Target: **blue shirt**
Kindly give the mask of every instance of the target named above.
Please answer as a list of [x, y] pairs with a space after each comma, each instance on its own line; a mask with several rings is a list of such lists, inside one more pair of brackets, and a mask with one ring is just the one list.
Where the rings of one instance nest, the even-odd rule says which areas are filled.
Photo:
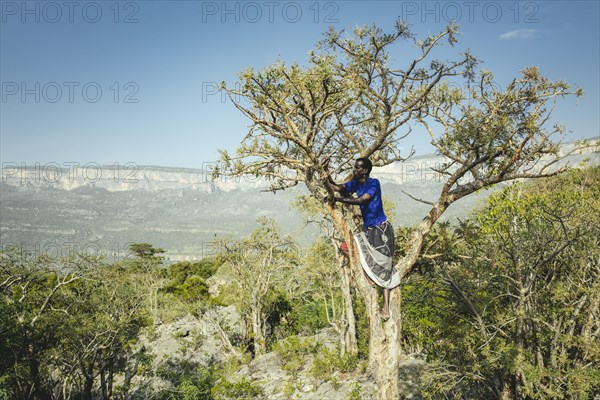
[[380, 183], [377, 179], [372, 178], [368, 178], [365, 183], [361, 184], [354, 179], [345, 183], [344, 185], [347, 193], [356, 193], [359, 198], [366, 193], [370, 194], [371, 199], [369, 203], [360, 206], [365, 231], [369, 227], [379, 225], [387, 220], [386, 216], [383, 209], [381, 190]]

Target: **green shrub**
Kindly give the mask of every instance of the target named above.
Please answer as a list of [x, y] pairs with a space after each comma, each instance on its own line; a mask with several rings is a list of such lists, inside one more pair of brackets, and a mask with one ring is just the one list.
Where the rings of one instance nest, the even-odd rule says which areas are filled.
[[314, 334], [319, 330], [328, 326], [329, 326], [326, 315], [325, 305], [323, 301], [316, 299], [310, 302], [303, 302], [298, 304], [294, 304], [290, 316], [290, 324], [295, 334], [300, 334], [309, 335]]
[[213, 399], [217, 400], [240, 399], [253, 399], [261, 397], [263, 394], [263, 389], [247, 380], [244, 376], [239, 382], [230, 382], [225, 379], [223, 379], [215, 384], [212, 389], [211, 392]]
[[9, 375], [0, 375], [0, 400], [8, 400], [12, 398], [14, 398], [14, 394], [12, 390], [10, 385], [11, 383], [11, 379]]
[[161, 292], [171, 294], [183, 301], [189, 303], [194, 303], [200, 301], [205, 301], [209, 299], [208, 286], [206, 283], [206, 279], [213, 275], [219, 265], [214, 260], [202, 260], [198, 262], [181, 262], [173, 264], [163, 271], [162, 275], [168, 281]]
[[313, 338], [301, 338], [297, 336], [291, 336], [279, 342], [275, 345], [274, 350], [280, 357], [283, 363], [282, 368], [294, 375], [305, 365], [307, 356], [311, 354], [315, 354], [318, 350], [320, 346]]
[[202, 390], [197, 386], [190, 380], [186, 379], [179, 385], [178, 390], [180, 393], [180, 398], [183, 400], [198, 400], [203, 399], [208, 397], [203, 396]]
[[170, 382], [175, 390], [171, 389], [167, 389], [162, 391], [157, 394], [157, 399], [182, 400], [213, 400], [211, 390], [217, 380], [221, 375], [221, 370], [214, 365], [206, 367], [198, 367], [197, 363], [183, 361], [177, 364], [166, 363], [160, 366], [157, 370], [157, 375], [163, 379]]
[[362, 399], [361, 390], [361, 385], [357, 382], [353, 382], [351, 385], [351, 390], [348, 395], [348, 400], [360, 400]]
[[317, 379], [331, 380], [331, 375], [335, 372], [351, 372], [357, 369], [358, 361], [358, 357], [354, 354], [348, 353], [341, 355], [338, 350], [331, 350], [328, 348], [324, 348], [316, 355], [311, 367], [310, 374]]

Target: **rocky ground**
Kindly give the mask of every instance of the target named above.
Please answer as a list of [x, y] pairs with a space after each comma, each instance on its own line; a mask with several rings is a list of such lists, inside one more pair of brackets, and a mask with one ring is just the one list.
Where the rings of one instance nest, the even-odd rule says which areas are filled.
[[[356, 399], [373, 400], [378, 398], [378, 389], [373, 379], [367, 371], [364, 360], [355, 371], [346, 373], [337, 371], [317, 377], [311, 369], [316, 354], [304, 354], [299, 364], [290, 369], [289, 364], [276, 350], [252, 359], [247, 355], [243, 355], [235, 346], [235, 338], [242, 335], [241, 326], [241, 318], [233, 306], [227, 307], [215, 307], [198, 318], [189, 315], [174, 322], [157, 326], [153, 334], [144, 339], [144, 344], [150, 353], [154, 354], [153, 369], [157, 370], [162, 366], [190, 365], [207, 366], [214, 362], [227, 365], [226, 379], [232, 383], [245, 380], [262, 389], [264, 399], [309, 399], [313, 400]], [[404, 378], [406, 398], [416, 398], [416, 385], [424, 362], [415, 359], [407, 358]], [[331, 329], [323, 329], [315, 335], [297, 339], [311, 343], [317, 348], [335, 350], [336, 336]], [[137, 383], [140, 387], [151, 387], [155, 390], [168, 387], [169, 383], [156, 375], [149, 377], [139, 377]]]

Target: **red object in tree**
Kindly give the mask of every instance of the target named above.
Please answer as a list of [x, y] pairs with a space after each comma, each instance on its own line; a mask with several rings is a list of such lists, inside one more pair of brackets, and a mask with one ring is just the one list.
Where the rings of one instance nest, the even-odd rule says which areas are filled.
[[348, 247], [346, 243], [347, 242], [343, 242], [340, 247], [343, 252], [347, 253], [348, 251]]

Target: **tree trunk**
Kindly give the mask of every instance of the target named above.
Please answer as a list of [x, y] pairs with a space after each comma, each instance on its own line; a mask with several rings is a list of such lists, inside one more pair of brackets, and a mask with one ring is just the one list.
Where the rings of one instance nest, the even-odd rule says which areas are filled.
[[254, 340], [254, 350], [255, 356], [263, 355], [266, 351], [266, 345], [265, 338], [263, 333], [262, 324], [261, 312], [259, 307], [253, 304], [251, 311], [251, 317], [252, 325]]
[[357, 355], [358, 349], [356, 327], [356, 318], [355, 320], [353, 301], [350, 286], [349, 267], [341, 267], [340, 272], [341, 282], [341, 286], [344, 302], [344, 310], [346, 317], [346, 326], [344, 330], [344, 343], [345, 351]]
[[90, 361], [89, 365], [85, 366], [85, 361], [82, 361], [81, 368], [84, 376], [84, 380], [83, 397], [87, 400], [93, 400], [94, 371], [95, 361], [98, 355], [98, 350], [96, 350], [93, 357]]
[[30, 398], [36, 399], [40, 399], [44, 397], [42, 391], [39, 368], [39, 362], [35, 353], [32, 345], [29, 345], [29, 358], [30, 356], [29, 365], [30, 373], [32, 384], [32, 389], [30, 393]]
[[369, 346], [369, 366], [380, 389], [381, 400], [400, 399], [400, 363], [402, 358], [401, 333], [401, 293], [399, 287], [390, 292], [390, 319], [384, 322], [380, 317], [380, 309], [377, 290], [369, 287], [369, 293], [365, 298], [370, 329]]
[[103, 399], [108, 399], [107, 388], [107, 384], [105, 367], [103, 366], [100, 370], [100, 384], [102, 396]]
[[[349, 224], [334, 208], [326, 206], [338, 230], [343, 236], [348, 246], [351, 270], [354, 277], [354, 284], [364, 299], [370, 326], [369, 345], [369, 366], [380, 388], [380, 396], [381, 400], [399, 399], [401, 395], [400, 366], [403, 353], [401, 343], [401, 297], [400, 288], [393, 289], [390, 294], [390, 318], [384, 322], [380, 317], [380, 310], [377, 289], [371, 287], [364, 276], [357, 249]], [[416, 226], [412, 236], [408, 243], [406, 254], [395, 265], [400, 274], [402, 280], [406, 279], [411, 273], [420, 254], [425, 237], [442, 214], [455, 199], [448, 200], [448, 195], [446, 191], [440, 198], [420, 224]]]
[[[390, 319], [384, 323], [380, 317], [380, 309], [378, 299], [378, 291], [370, 286], [365, 278], [354, 239], [348, 223], [336, 212], [332, 210], [331, 214], [335, 222], [339, 232], [341, 232], [348, 246], [348, 251], [350, 258], [350, 265], [349, 272], [354, 276], [353, 283], [364, 299], [370, 328], [369, 343], [369, 367], [380, 388], [380, 398], [384, 400], [398, 399], [400, 395], [400, 383], [399, 379], [401, 352], [401, 317], [400, 310], [401, 304], [400, 289], [392, 290], [390, 298]], [[350, 274], [346, 273], [349, 282]], [[356, 330], [353, 337], [356, 338]]]
[[335, 325], [336, 332], [338, 333], [340, 342], [340, 351], [342, 355], [348, 352], [352, 354], [358, 354], [358, 349], [356, 323], [356, 319], [354, 313], [354, 304], [351, 291], [351, 267], [344, 266], [345, 260], [345, 256], [340, 255], [338, 251], [338, 243], [331, 237], [331, 243], [336, 253], [336, 259], [338, 263], [338, 268], [340, 279], [340, 288], [342, 293], [343, 305], [343, 314], [346, 318], [342, 318], [343, 326]]
[[111, 398], [112, 398], [113, 387], [114, 377], [114, 365], [112, 357], [109, 366], [108, 381], [108, 385], [107, 390], [109, 400]]
[[349, 249], [350, 263], [354, 277], [354, 284], [364, 299], [370, 328], [369, 343], [369, 367], [380, 389], [380, 399], [387, 400], [400, 398], [400, 362], [402, 357], [401, 334], [401, 296], [399, 288], [392, 290], [390, 296], [390, 319], [386, 321], [381, 320], [378, 291], [370, 286], [364, 276], [354, 240], [350, 241], [346, 238]]
[[84, 398], [87, 400], [93, 400], [93, 393], [92, 395], [93, 387], [93, 376], [89, 374], [86, 374], [85, 378], [84, 389]]

